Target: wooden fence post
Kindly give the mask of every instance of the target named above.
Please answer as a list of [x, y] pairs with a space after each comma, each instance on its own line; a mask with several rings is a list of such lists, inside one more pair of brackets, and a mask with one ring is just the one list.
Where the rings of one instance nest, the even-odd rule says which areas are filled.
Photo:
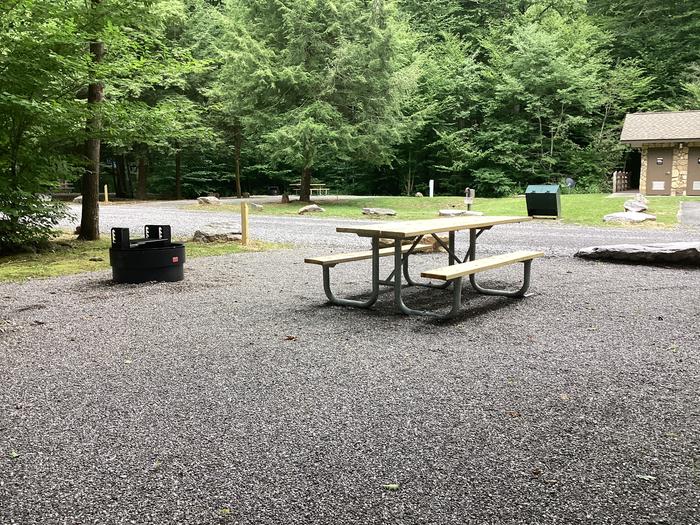
[[241, 202], [241, 228], [242, 236], [241, 241], [242, 245], [247, 246], [248, 244], [248, 206], [246, 202]]
[[106, 183], [104, 186], [104, 199], [105, 203], [109, 203], [108, 189], [108, 185]]

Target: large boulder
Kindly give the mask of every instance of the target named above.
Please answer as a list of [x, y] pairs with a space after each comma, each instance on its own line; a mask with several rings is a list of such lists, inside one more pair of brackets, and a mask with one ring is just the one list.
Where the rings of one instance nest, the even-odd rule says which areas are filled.
[[366, 215], [389, 216], [396, 216], [396, 211], [392, 209], [382, 208], [363, 208], [362, 213]]
[[446, 217], [465, 216], [483, 216], [483, 212], [467, 210], [457, 209], [443, 209], [438, 212], [440, 216]]
[[211, 223], [194, 232], [193, 241], [205, 243], [218, 242], [228, 242], [240, 240], [241, 229], [239, 224], [222, 222], [220, 223]]
[[577, 257], [591, 259], [621, 261], [651, 263], [673, 263], [700, 266], [700, 242], [678, 242], [674, 243], [642, 244], [626, 244], [588, 247], [580, 250], [574, 255]]
[[325, 209], [315, 204], [310, 204], [299, 209], [298, 214], [314, 213], [323, 212], [325, 211]]
[[614, 222], [635, 223], [639, 223], [651, 220], [652, 221], [656, 221], [656, 216], [654, 215], [638, 212], [628, 211], [626, 212], [620, 212], [609, 214], [604, 216], [603, 220], [606, 222]]
[[415, 195], [415, 197], [424, 197], [424, 195], [420, 192], [416, 192]]
[[73, 200], [73, 202], [78, 203], [82, 203], [83, 198], [82, 195], [77, 195]]
[[216, 197], [214, 196], [202, 196], [197, 199], [199, 204], [202, 205], [220, 205], [221, 201]]

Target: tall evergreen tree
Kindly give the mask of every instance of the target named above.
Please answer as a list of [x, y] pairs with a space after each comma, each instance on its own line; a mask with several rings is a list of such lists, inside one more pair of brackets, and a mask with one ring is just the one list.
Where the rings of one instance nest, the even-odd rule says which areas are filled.
[[[278, 165], [295, 168], [301, 177], [301, 200], [309, 201], [312, 172], [320, 167], [347, 162], [352, 158], [376, 166], [389, 164], [393, 158], [393, 148], [408, 130], [410, 119], [403, 114], [403, 101], [414, 89], [417, 75], [413, 70], [413, 44], [406, 26], [399, 26], [393, 3], [380, 0], [335, 3], [329, 0], [296, 0], [284, 3], [249, 0], [230, 4], [239, 12], [242, 37], [236, 38], [228, 63], [222, 70], [220, 94], [227, 93], [234, 103], [228, 106], [255, 139], [261, 152]], [[241, 91], [247, 95], [247, 105], [239, 103]]]

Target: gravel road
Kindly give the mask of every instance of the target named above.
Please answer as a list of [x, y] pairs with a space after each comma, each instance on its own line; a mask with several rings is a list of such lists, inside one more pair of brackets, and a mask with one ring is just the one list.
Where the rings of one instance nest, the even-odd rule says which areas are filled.
[[[600, 244], [662, 242], [683, 241], [700, 237], [700, 230], [689, 227], [674, 229], [639, 229], [578, 227], [545, 220], [503, 228], [495, 228], [488, 236], [491, 243], [496, 243], [499, 250], [503, 247], [543, 249], [550, 255], [571, 255], [582, 247]], [[194, 231], [210, 223], [227, 223], [236, 225], [240, 223], [240, 215], [228, 212], [191, 210], [182, 208], [196, 201], [183, 201], [176, 203], [169, 201], [137, 204], [120, 204], [101, 207], [100, 228], [107, 234], [113, 226], [128, 227], [141, 233], [145, 224], [171, 224], [174, 237], [191, 237]], [[336, 227], [342, 225], [362, 224], [362, 220], [355, 221], [315, 216], [283, 217], [250, 215], [251, 236], [261, 240], [310, 246], [362, 249], [368, 247], [367, 240], [352, 235], [336, 233]], [[80, 207], [73, 205], [72, 210], [77, 218], [80, 214]], [[65, 222], [63, 226], [76, 226], [80, 221]], [[230, 200], [234, 204], [240, 201]]]
[[[549, 223], [498, 227], [483, 236], [482, 252], [535, 246], [547, 249], [548, 257], [533, 263], [533, 296], [523, 300], [477, 296], [464, 290], [464, 315], [448, 323], [393, 315], [388, 292], [371, 311], [326, 306], [319, 268], [302, 264], [303, 256], [357, 241], [333, 232], [339, 222], [318, 218], [254, 218], [255, 237], [298, 243], [296, 249], [190, 260], [184, 282], [135, 286], [110, 284], [108, 271], [0, 286], [0, 524], [224, 524], [695, 524], [700, 513], [700, 270], [584, 262], [569, 257], [576, 247], [611, 240], [642, 241], [687, 239], [694, 231], [638, 231], [567, 227]], [[351, 296], [367, 290], [367, 264], [357, 263], [332, 270], [338, 293]], [[132, 220], [138, 225], [159, 218], [177, 225], [176, 232], [187, 233], [202, 214], [112, 214], [113, 206], [103, 222]], [[412, 288], [406, 298], [409, 305], [448, 306], [450, 293]], [[444, 263], [444, 255], [416, 256], [416, 270]], [[516, 279], [514, 267], [485, 277], [485, 285]]]

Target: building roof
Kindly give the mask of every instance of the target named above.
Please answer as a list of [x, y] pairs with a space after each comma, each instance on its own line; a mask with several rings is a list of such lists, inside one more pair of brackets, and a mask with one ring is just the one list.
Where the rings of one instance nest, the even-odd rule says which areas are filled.
[[620, 138], [621, 142], [629, 144], [700, 141], [700, 111], [678, 111], [674, 112], [627, 113]]

